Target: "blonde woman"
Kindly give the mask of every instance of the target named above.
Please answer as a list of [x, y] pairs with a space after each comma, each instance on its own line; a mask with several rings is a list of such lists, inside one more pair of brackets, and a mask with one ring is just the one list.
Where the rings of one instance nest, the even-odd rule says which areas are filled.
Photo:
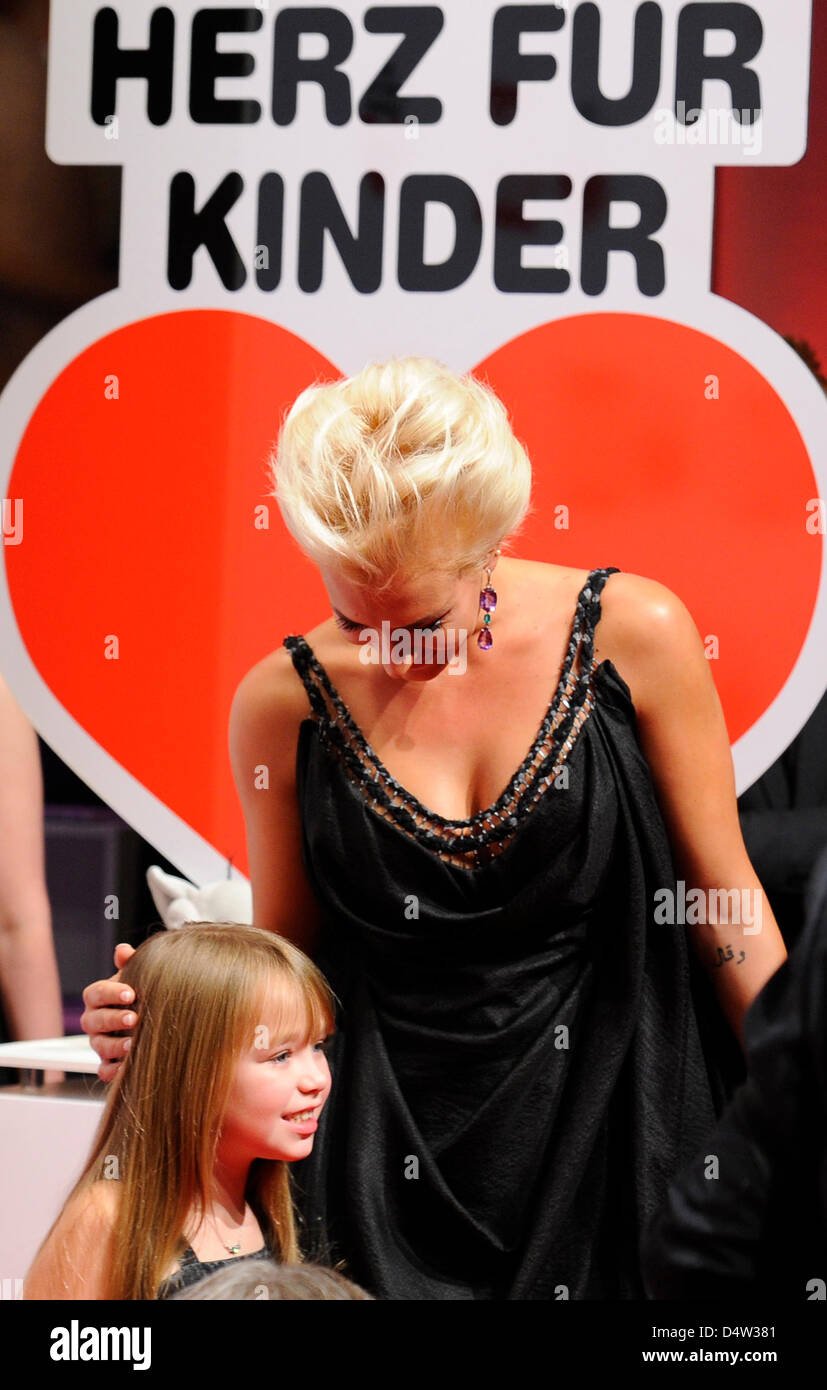
[[157, 933], [139, 947], [120, 974], [135, 996], [139, 1017], [128, 1056], [114, 1082], [90, 1157], [35, 1259], [24, 1284], [24, 1299], [162, 1299], [241, 1258], [270, 1256], [284, 1262], [300, 1259], [287, 1166], [309, 1155], [331, 1082], [324, 1046], [333, 1025], [333, 1000], [322, 974], [291, 942], [258, 928], [226, 923], [197, 923], [179, 931]]
[[[302, 1165], [303, 1210], [312, 1229], [326, 1230], [354, 1280], [384, 1299], [642, 1298], [637, 1237], [675, 1172], [704, 1138], [739, 1073], [742, 1013], [786, 955], [767, 903], [757, 932], [735, 925], [683, 925], [680, 892], [740, 889], [761, 906], [761, 889], [741, 839], [726, 727], [700, 637], [683, 603], [660, 583], [609, 568], [579, 569], [507, 556], [530, 505], [531, 469], [502, 404], [488, 387], [426, 358], [402, 358], [368, 366], [353, 378], [304, 390], [284, 420], [273, 459], [275, 490], [285, 523], [324, 581], [333, 612], [305, 635], [292, 635], [241, 680], [230, 715], [231, 757], [246, 820], [255, 916], [262, 927], [292, 935], [322, 963], [345, 1007], [331, 1062], [337, 1085], [310, 1162]], [[119, 1025], [124, 1005], [115, 979], [88, 987], [84, 1023], [111, 1077], [124, 1044], [104, 1032]], [[670, 893], [677, 914], [664, 926], [656, 914]]]

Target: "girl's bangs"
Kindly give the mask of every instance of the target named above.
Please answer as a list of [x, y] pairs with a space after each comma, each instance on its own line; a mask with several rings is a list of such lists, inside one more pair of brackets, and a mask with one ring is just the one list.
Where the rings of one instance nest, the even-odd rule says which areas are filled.
[[332, 1029], [333, 1021], [324, 998], [310, 981], [304, 982], [282, 971], [272, 971], [261, 982], [256, 997], [253, 1024], [254, 1028], [263, 1027], [268, 1030], [270, 1044], [274, 1045], [294, 1039], [303, 1044], [324, 1039]]

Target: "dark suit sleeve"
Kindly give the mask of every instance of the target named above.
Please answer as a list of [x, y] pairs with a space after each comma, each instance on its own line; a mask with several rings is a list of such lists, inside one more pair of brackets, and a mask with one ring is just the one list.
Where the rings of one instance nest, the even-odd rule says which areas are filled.
[[645, 1228], [640, 1246], [645, 1292], [652, 1299], [709, 1299], [753, 1296], [762, 1258], [772, 1176], [770, 1157], [762, 1141], [761, 1098], [750, 1078], [740, 1086], [703, 1147], [671, 1186], [665, 1203]]
[[823, 998], [825, 940], [815, 911], [796, 949], [771, 977], [748, 1010], [744, 1022], [747, 1079], [739, 1086], [703, 1148], [670, 1185], [666, 1200], [644, 1228], [640, 1252], [646, 1296], [657, 1299], [699, 1299], [740, 1298], [774, 1294], [802, 1297], [807, 1275], [818, 1273], [805, 1243], [822, 1219], [816, 1176], [823, 1139], [824, 1109], [814, 1057], [825, 1033], [822, 1012], [809, 1006], [808, 995]]
[[802, 893], [819, 853], [827, 846], [827, 807], [802, 807], [790, 810], [745, 811], [741, 812], [741, 827], [749, 857], [767, 894], [786, 892]]

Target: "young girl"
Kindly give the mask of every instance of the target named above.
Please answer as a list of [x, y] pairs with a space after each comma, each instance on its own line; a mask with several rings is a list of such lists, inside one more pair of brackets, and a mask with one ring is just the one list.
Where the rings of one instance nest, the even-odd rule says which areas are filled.
[[38, 1252], [24, 1285], [25, 1299], [161, 1299], [235, 1258], [268, 1255], [280, 1261], [300, 1261], [287, 1165], [310, 1154], [331, 1081], [324, 1045], [334, 1022], [334, 998], [323, 976], [306, 956], [286, 939], [254, 927], [224, 923], [195, 923], [179, 931], [157, 933], [141, 945], [121, 974], [134, 991], [139, 1015], [132, 1046], [110, 1096], [88, 1163]]

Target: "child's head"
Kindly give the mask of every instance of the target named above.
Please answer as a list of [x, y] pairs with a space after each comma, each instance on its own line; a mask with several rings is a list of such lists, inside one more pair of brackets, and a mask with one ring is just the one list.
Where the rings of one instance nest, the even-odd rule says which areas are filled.
[[[239, 1171], [249, 1165], [246, 1194], [254, 1208], [266, 1240], [278, 1258], [293, 1261], [301, 1258], [294, 1220], [287, 1164], [311, 1153], [316, 1123], [331, 1086], [322, 1044], [334, 1028], [334, 997], [319, 969], [290, 941], [254, 926], [228, 923], [195, 923], [174, 931], [162, 931], [144, 941], [121, 972], [121, 980], [134, 989], [137, 1018], [131, 1047], [114, 1082], [89, 1161], [73, 1193], [102, 1179], [118, 1178], [119, 1210], [114, 1237], [119, 1256], [111, 1297], [153, 1299], [172, 1258], [183, 1249], [184, 1228], [209, 1210], [216, 1164]], [[295, 1111], [313, 1110], [312, 1120], [303, 1124], [295, 1120]]]
[[[194, 923], [173, 932], [160, 932], [143, 943], [121, 972], [121, 980], [133, 988], [138, 1019], [131, 1048], [117, 1081], [118, 1101], [128, 1112], [159, 1121], [152, 1131], [175, 1151], [188, 1150], [188, 1135], [200, 1134], [199, 1167], [211, 1170], [216, 1157], [295, 1161], [310, 1154], [317, 1122], [331, 1085], [323, 1043], [334, 1027], [334, 998], [321, 973], [299, 949], [285, 939], [252, 926], [221, 923]], [[302, 1124], [288, 1117], [312, 1110], [312, 1121]]]
[[280, 1265], [265, 1259], [239, 1259], [231, 1262], [171, 1296], [172, 1301], [220, 1301], [243, 1300], [311, 1301], [375, 1301], [372, 1295], [336, 1270], [313, 1263]]

